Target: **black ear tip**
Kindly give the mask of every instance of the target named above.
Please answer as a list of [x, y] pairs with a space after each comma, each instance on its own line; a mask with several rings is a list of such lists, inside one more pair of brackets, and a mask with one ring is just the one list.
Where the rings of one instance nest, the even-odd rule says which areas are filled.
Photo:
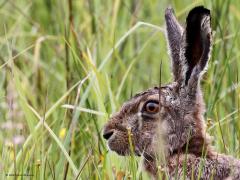
[[211, 16], [210, 14], [210, 10], [205, 8], [202, 6], [198, 6], [194, 8], [189, 12], [189, 13], [186, 19], [187, 25], [187, 26], [191, 26], [195, 24], [199, 24], [200, 26], [200, 23], [203, 17], [206, 16]]
[[203, 6], [198, 6], [194, 8], [189, 12], [187, 19], [193, 16], [198, 15], [210, 15], [210, 10], [206, 8]]

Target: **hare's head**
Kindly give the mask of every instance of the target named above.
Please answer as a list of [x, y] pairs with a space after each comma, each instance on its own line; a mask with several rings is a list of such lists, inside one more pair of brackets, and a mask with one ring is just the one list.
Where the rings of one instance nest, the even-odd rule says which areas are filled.
[[[203, 73], [206, 68], [211, 48], [211, 39], [212, 37], [210, 23], [210, 11], [201, 6], [191, 10], [186, 19], [186, 26], [185, 30], [180, 26], [175, 17], [171, 8], [168, 8], [165, 13], [166, 29], [172, 63], [172, 70], [174, 78], [174, 82], [164, 86], [151, 88], [134, 96], [132, 99], [124, 103], [120, 111], [113, 115], [104, 127], [103, 136], [108, 142], [109, 148], [121, 155], [128, 155], [132, 150], [137, 155], [154, 156], [159, 147], [169, 154], [180, 151], [189, 143], [191, 144], [194, 137], [194, 142], [200, 145], [203, 143], [205, 135], [204, 131], [203, 114], [204, 110], [200, 88], [200, 80]], [[198, 151], [196, 148], [191, 151]]]

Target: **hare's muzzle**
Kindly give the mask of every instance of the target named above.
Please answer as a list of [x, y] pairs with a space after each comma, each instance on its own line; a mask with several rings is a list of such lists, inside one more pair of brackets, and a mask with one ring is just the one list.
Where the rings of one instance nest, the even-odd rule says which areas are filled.
[[108, 140], [113, 134], [114, 132], [114, 130], [109, 130], [105, 128], [103, 131], [103, 135], [104, 139]]

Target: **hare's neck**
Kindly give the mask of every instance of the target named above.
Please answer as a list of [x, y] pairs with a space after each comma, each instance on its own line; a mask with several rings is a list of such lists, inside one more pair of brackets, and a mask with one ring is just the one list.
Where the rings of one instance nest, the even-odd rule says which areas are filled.
[[180, 149], [178, 151], [174, 151], [173, 153], [166, 156], [166, 163], [168, 163], [164, 165], [163, 163], [159, 162], [156, 160], [157, 158], [153, 156], [144, 156], [144, 166], [147, 171], [152, 175], [153, 179], [158, 179], [158, 173], [159, 171], [163, 171], [168, 174], [172, 173], [176, 170], [179, 165], [181, 166], [185, 160], [184, 158], [189, 157], [191, 157], [190, 160], [205, 158], [210, 160], [216, 158], [216, 152], [212, 150], [212, 148], [207, 137], [201, 136], [194, 136], [189, 142]]
[[192, 154], [198, 157], [201, 156], [208, 157], [212, 156], [212, 151], [210, 137], [206, 131], [206, 127], [205, 122], [203, 115], [205, 111], [205, 107], [201, 92], [200, 90], [199, 90], [196, 102], [196, 106], [194, 108], [196, 109], [193, 114], [194, 126], [194, 132], [192, 136], [189, 141], [186, 141], [184, 145], [179, 149], [175, 150], [175, 154], [180, 152], [181, 153], [185, 153]]
[[191, 154], [192, 154], [196, 156], [197, 157], [203, 156], [206, 157], [211, 157], [213, 153], [212, 147], [211, 147], [209, 138], [208, 134], [197, 134], [191, 138], [190, 141], [189, 141], [179, 150], [173, 151], [175, 152], [171, 155], [175, 155], [180, 153], [186, 154], [184, 153]]

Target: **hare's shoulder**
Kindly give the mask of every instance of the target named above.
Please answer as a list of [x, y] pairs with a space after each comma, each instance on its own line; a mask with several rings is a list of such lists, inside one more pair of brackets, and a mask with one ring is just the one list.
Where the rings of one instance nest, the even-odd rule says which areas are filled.
[[193, 154], [179, 154], [181, 155], [176, 155], [172, 156], [169, 160], [169, 171], [171, 177], [176, 177], [176, 175], [181, 179], [180, 177], [182, 177], [186, 176], [191, 179], [198, 179], [200, 176], [200, 179], [223, 179], [227, 178], [234, 179], [240, 179], [240, 160], [236, 159], [231, 156], [229, 156], [221, 154], [215, 154], [211, 157], [205, 158], [197, 156]]

